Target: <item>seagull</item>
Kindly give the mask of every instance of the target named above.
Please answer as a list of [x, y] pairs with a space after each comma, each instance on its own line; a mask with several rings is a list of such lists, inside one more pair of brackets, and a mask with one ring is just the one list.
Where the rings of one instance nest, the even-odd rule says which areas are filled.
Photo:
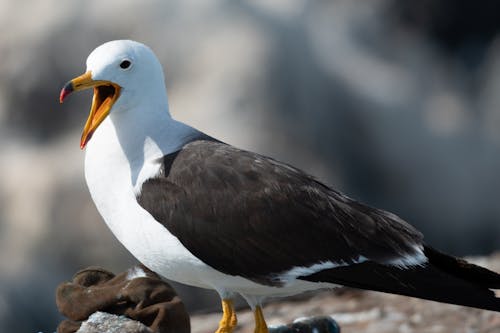
[[72, 92], [93, 88], [93, 98], [90, 112], [82, 133], [80, 147], [85, 150], [85, 177], [92, 199], [105, 222], [120, 242], [142, 263], [165, 278], [198, 287], [212, 289], [220, 295], [223, 315], [216, 333], [232, 333], [238, 323], [233, 301], [235, 295], [241, 295], [253, 309], [256, 333], [269, 332], [262, 311], [263, 300], [272, 297], [283, 297], [312, 290], [344, 286], [397, 294], [500, 312], [500, 301], [491, 289], [500, 289], [500, 275], [494, 272], [440, 252], [426, 244], [421, 233], [395, 214], [369, 206], [352, 199], [297, 168], [269, 157], [234, 147], [172, 118], [170, 114], [162, 66], [152, 50], [144, 44], [129, 40], [115, 40], [97, 47], [86, 59], [86, 73], [69, 81], [61, 90], [60, 103]]

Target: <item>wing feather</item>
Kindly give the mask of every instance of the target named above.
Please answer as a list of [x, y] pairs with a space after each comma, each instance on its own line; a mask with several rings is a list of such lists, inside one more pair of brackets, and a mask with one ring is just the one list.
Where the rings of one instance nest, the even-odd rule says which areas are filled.
[[382, 263], [398, 262], [402, 265], [421, 254], [422, 236], [418, 231], [394, 214], [367, 206], [355, 201], [323, 184], [307, 174], [291, 166], [258, 154], [242, 150], [219, 142], [200, 140], [188, 144], [173, 155], [165, 156], [165, 172], [158, 177], [146, 181], [138, 198], [139, 203], [174, 235], [197, 257], [214, 268], [228, 274], [241, 276], [270, 285], [284, 283], [279, 277], [297, 267], [320, 267], [324, 262], [340, 266], [367, 261]]

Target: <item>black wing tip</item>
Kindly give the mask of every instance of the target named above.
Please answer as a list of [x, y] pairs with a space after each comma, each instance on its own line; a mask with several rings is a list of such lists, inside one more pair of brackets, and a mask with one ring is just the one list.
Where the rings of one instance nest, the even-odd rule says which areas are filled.
[[500, 274], [499, 274], [488, 269], [471, 263], [463, 259], [445, 254], [431, 247], [425, 246], [424, 249], [424, 253], [428, 258], [430, 263], [449, 274], [484, 288], [493, 289], [500, 289]]
[[430, 248], [426, 247], [425, 252], [429, 259], [427, 265], [402, 268], [395, 266], [387, 266], [370, 261], [358, 264], [330, 269], [308, 276], [300, 278], [308, 281], [333, 283], [350, 287], [387, 293], [396, 294], [445, 303], [453, 304], [500, 312], [500, 300], [491, 289], [496, 289], [500, 276], [496, 273], [454, 257], [448, 256]]

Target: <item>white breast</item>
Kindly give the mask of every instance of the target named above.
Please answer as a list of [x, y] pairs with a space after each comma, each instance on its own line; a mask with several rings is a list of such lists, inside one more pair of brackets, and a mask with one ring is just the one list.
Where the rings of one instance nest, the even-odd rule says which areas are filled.
[[[99, 212], [108, 226], [121, 243], [140, 261], [150, 268], [171, 279], [186, 283], [197, 284], [196, 277], [197, 270], [202, 269], [205, 265], [184, 248], [177, 238], [172, 235], [136, 202], [135, 192], [147, 177], [157, 173], [161, 165], [153, 159], [146, 161], [141, 165], [130, 166], [114, 133], [113, 124], [109, 121], [104, 121], [87, 146], [85, 162], [85, 176], [89, 190]], [[134, 177], [132, 176], [135, 171], [138, 176], [133, 184]]]

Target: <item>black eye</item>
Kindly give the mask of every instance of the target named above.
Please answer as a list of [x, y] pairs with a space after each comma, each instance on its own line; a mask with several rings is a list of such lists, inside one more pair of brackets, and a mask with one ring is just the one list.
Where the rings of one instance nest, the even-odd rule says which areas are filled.
[[120, 63], [120, 67], [123, 69], [126, 69], [130, 67], [131, 63], [129, 60], [124, 60]]

